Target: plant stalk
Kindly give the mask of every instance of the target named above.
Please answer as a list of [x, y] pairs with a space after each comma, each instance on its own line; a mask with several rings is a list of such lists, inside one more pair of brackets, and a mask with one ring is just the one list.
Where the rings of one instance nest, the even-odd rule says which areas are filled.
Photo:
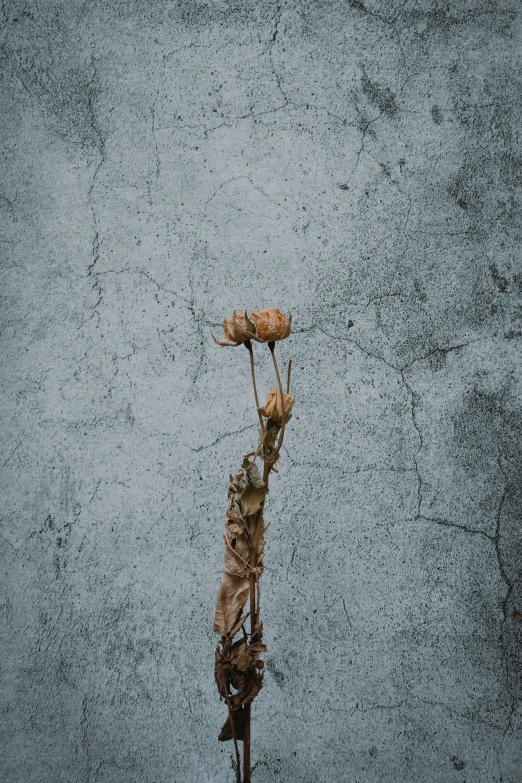
[[259, 411], [260, 407], [258, 397], [255, 377], [254, 360], [253, 350], [252, 345], [250, 340], [248, 340], [244, 343], [250, 355], [250, 361], [252, 378], [256, 408], [258, 414], [262, 435], [265, 431], [265, 427], [262, 415]]
[[[243, 783], [251, 783], [251, 702], [245, 705], [245, 724], [243, 746]], [[258, 610], [260, 599], [259, 573], [251, 572], [249, 578], [249, 589], [251, 630], [250, 641], [254, 639], [255, 627], [258, 622]], [[249, 557], [249, 562], [253, 569], [257, 566], [257, 545], [260, 527], [264, 525], [263, 514], [263, 508], [261, 508], [256, 517]], [[279, 453], [283, 441], [285, 425], [285, 411], [282, 385], [278, 367], [274, 352], [275, 343], [267, 343], [271, 352], [281, 397], [282, 415], [282, 424], [279, 442], [275, 451]], [[255, 400], [261, 427], [262, 434], [265, 434], [266, 430], [261, 413], [259, 411], [259, 403], [255, 379], [253, 349], [250, 341], [246, 341], [245, 345], [249, 351]], [[268, 492], [268, 480], [272, 465], [266, 461], [267, 451], [263, 444], [263, 456], [264, 460], [263, 481], [267, 486]], [[291, 359], [288, 366], [287, 389], [289, 394], [290, 384]], [[256, 583], [257, 585], [257, 608], [256, 605]]]
[[231, 726], [231, 730], [235, 749], [237, 770], [236, 771], [236, 779], [237, 783], [242, 783], [241, 778], [241, 769], [240, 758], [237, 739], [236, 736], [232, 712], [232, 709], [228, 692], [228, 684], [225, 687], [225, 695], [229, 712], [229, 718]]
[[[243, 747], [243, 783], [251, 783], [251, 702], [245, 705], [245, 725]], [[251, 631], [250, 637], [252, 641], [256, 625], [258, 621], [256, 605], [256, 583], [257, 581], [258, 605], [259, 607], [259, 574], [251, 572], [249, 576], [250, 583], [249, 588]], [[254, 568], [257, 564], [257, 545], [259, 530], [260, 526], [264, 525], [263, 516], [263, 508], [261, 508], [257, 515], [253, 535], [253, 544], [250, 549], [249, 563]], [[268, 490], [268, 479], [270, 467], [265, 461], [263, 473], [263, 480]], [[263, 445], [263, 454], [266, 448]]]
[[285, 409], [283, 391], [281, 380], [277, 363], [275, 356], [275, 343], [271, 341], [268, 345], [272, 356], [280, 393], [281, 397], [282, 418], [282, 422], [281, 431], [279, 437], [279, 441], [277, 446], [275, 450], [278, 455], [281, 448], [283, 442], [285, 429]]

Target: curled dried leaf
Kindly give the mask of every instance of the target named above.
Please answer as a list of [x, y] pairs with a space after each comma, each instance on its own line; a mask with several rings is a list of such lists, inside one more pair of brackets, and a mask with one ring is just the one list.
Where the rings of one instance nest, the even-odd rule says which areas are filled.
[[250, 481], [241, 493], [239, 501], [243, 518], [257, 513], [261, 507], [265, 499], [266, 490], [255, 486]]
[[252, 665], [252, 656], [249, 651], [247, 647], [246, 639], [240, 641], [244, 642], [243, 643], [242, 647], [235, 652], [233, 659], [233, 663], [236, 669], [242, 672], [246, 672]]
[[229, 633], [229, 637], [231, 638], [241, 629], [244, 624], [246, 620], [250, 615], [250, 611], [248, 613], [242, 616], [235, 624], [232, 628]]
[[243, 462], [243, 468], [246, 472], [252, 484], [257, 488], [264, 488], [266, 485], [262, 477], [258, 467], [255, 463], [245, 458]]
[[237, 707], [241, 705], [245, 705], [253, 701], [253, 700], [260, 690], [263, 684], [263, 678], [257, 671], [255, 667], [253, 667], [244, 674], [238, 691], [232, 698], [231, 702], [233, 707]]
[[226, 549], [222, 565], [223, 569], [230, 574], [238, 576], [246, 576], [249, 571], [248, 561], [250, 550], [248, 543], [245, 536], [233, 536], [232, 538], [224, 536]]
[[227, 530], [230, 537], [243, 535], [247, 528], [246, 524], [243, 520], [239, 523], [227, 518], [225, 525]]
[[231, 715], [233, 722], [235, 735], [237, 740], [243, 741], [244, 737], [246, 722], [246, 713], [243, 706], [237, 708], [232, 710], [230, 715], [227, 718], [222, 728], [218, 737], [219, 741], [225, 741], [232, 740], [233, 736], [231, 724]]
[[250, 645], [250, 649], [256, 652], [267, 652], [268, 648], [267, 647], [263, 642], [259, 641], [255, 642]]
[[[226, 699], [229, 710], [229, 716], [222, 729], [219, 736], [222, 742], [233, 738], [232, 726], [237, 739], [241, 739], [242, 733], [240, 709], [253, 700], [263, 685], [263, 673], [264, 663], [259, 660], [259, 655], [267, 650], [266, 646], [259, 639], [251, 645], [245, 637], [231, 644], [229, 637], [222, 642], [222, 649], [216, 648], [216, 659], [214, 673], [220, 696]], [[235, 693], [231, 694], [230, 687], [235, 689]]]
[[227, 509], [227, 522], [229, 530], [232, 533], [240, 534], [244, 532], [246, 528], [246, 524], [241, 513], [241, 510], [239, 505], [235, 498], [232, 498]]
[[[269, 418], [267, 422], [266, 429], [263, 439], [264, 441], [264, 445], [271, 451], [274, 449], [277, 436], [281, 428], [281, 425]], [[265, 414], [268, 415], [265, 410]]]
[[235, 478], [230, 475], [229, 498], [233, 498], [243, 490], [246, 486], [248, 482], [248, 478], [245, 472], [243, 470], [240, 474], [236, 474]]
[[214, 632], [226, 637], [236, 622], [239, 613], [245, 605], [249, 595], [249, 579], [246, 577], [234, 575], [224, 571], [217, 599], [214, 623]]

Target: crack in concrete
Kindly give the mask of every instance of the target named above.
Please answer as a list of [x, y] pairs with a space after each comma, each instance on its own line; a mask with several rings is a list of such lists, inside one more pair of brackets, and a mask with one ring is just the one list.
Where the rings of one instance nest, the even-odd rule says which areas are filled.
[[[100, 318], [98, 308], [102, 301], [103, 297], [103, 289], [98, 278], [97, 272], [93, 271], [99, 262], [100, 256], [100, 241], [99, 234], [98, 217], [93, 197], [93, 193], [97, 180], [100, 171], [105, 162], [105, 146], [106, 142], [97, 119], [93, 103], [94, 97], [95, 84], [99, 84], [99, 78], [95, 63], [94, 57], [91, 55], [91, 67], [93, 71], [93, 75], [88, 87], [88, 100], [87, 102], [91, 126], [94, 134], [98, 141], [98, 146], [99, 160], [94, 172], [87, 194], [87, 200], [91, 208], [94, 230], [94, 235], [92, 245], [92, 255], [93, 259], [87, 268], [87, 277], [94, 276], [95, 280], [91, 290], [97, 289], [98, 299], [92, 307], [91, 320], [96, 314]], [[83, 320], [79, 328], [85, 324]]]
[[446, 519], [437, 517], [429, 517], [422, 514], [417, 514], [415, 518], [424, 521], [442, 526], [454, 528], [475, 535], [481, 535], [491, 541], [494, 540], [492, 536], [485, 531], [469, 527], [467, 525], [455, 523]]
[[456, 715], [472, 723], [476, 722], [489, 727], [497, 731], [502, 731], [503, 727], [498, 723], [494, 723], [481, 717], [477, 712], [462, 712], [442, 702], [435, 700], [425, 699], [413, 694], [412, 694], [395, 704], [377, 704], [366, 707], [359, 707], [359, 702], [351, 714], [355, 714], [356, 712], [367, 713], [379, 710], [392, 710], [399, 709], [413, 701], [427, 706], [440, 708], [452, 715]]
[[404, 370], [400, 369], [400, 374], [403, 383], [411, 397], [411, 414], [413, 425], [419, 437], [419, 446], [413, 457], [416, 472], [418, 481], [417, 498], [417, 517], [421, 517], [421, 508], [423, 500], [422, 493], [422, 478], [419, 467], [418, 461], [418, 457], [423, 447], [423, 439], [422, 434], [416, 419], [416, 408], [418, 397], [406, 380], [404, 376]]
[[[358, 127], [361, 132], [361, 141], [359, 149], [357, 153], [355, 163], [346, 181], [345, 189], [348, 189], [352, 179], [359, 165], [360, 159], [363, 152], [370, 154], [365, 148], [365, 141], [367, 132], [371, 125], [379, 120], [383, 115], [385, 111], [381, 111], [377, 116], [367, 121], [361, 126]], [[360, 114], [358, 107], [356, 107], [359, 114], [360, 117]]]
[[209, 449], [213, 447], [222, 440], [233, 435], [239, 434], [246, 431], [257, 427], [257, 424], [251, 424], [237, 430], [225, 433], [217, 437], [212, 443], [195, 448], [190, 447], [191, 452], [197, 453]]
[[[500, 573], [501, 577], [507, 588], [507, 590], [501, 606], [502, 614], [502, 619], [499, 636], [499, 641], [504, 657], [506, 673], [506, 680], [505, 689], [511, 703], [510, 712], [508, 716], [500, 745], [499, 754], [499, 768], [500, 766], [500, 760], [505, 740], [510, 729], [513, 716], [518, 708], [519, 700], [514, 693], [510, 683], [511, 675], [511, 658], [508, 648], [508, 643], [505, 637], [505, 628], [508, 617], [508, 602], [515, 585], [515, 581], [510, 580], [507, 574], [506, 569], [500, 550], [501, 524], [502, 513], [505, 501], [509, 493], [510, 488], [508, 483], [506, 483], [500, 500], [496, 518], [496, 523], [495, 534], [492, 539], [494, 545]], [[502, 474], [507, 482], [507, 477], [502, 466], [501, 455], [498, 456], [497, 463]]]
[[251, 185], [253, 189], [260, 193], [270, 201], [276, 205], [285, 208], [283, 205], [276, 201], [258, 185], [253, 181], [251, 175], [239, 175], [241, 176], [234, 177], [227, 180], [220, 185], [206, 201], [205, 204], [208, 205], [215, 197], [220, 190], [227, 185], [237, 181], [243, 180], [247, 180]]
[[[427, 359], [437, 353], [447, 353], [465, 348], [475, 340], [441, 348], [436, 348], [424, 355], [415, 358], [406, 364], [400, 367], [394, 365], [383, 357], [369, 351], [352, 339], [332, 335], [327, 332], [319, 325], [315, 325], [306, 331], [316, 328], [330, 338], [353, 344], [362, 352], [372, 358], [383, 362], [394, 371], [400, 374], [402, 383], [407, 390], [410, 397], [410, 409], [412, 422], [418, 437], [419, 444], [413, 457], [417, 479], [417, 499], [415, 519], [445, 527], [457, 529], [471, 535], [480, 535], [492, 542], [498, 563], [500, 574], [507, 587], [507, 591], [502, 604], [502, 620], [499, 640], [504, 653], [506, 669], [506, 690], [511, 702], [511, 708], [504, 734], [504, 741], [511, 726], [511, 722], [517, 708], [518, 702], [510, 686], [510, 657], [508, 653], [504, 633], [505, 624], [508, 617], [507, 606], [514, 584], [508, 577], [500, 552], [501, 522], [502, 511], [509, 489], [507, 483], [501, 498], [496, 518], [495, 535], [476, 529], [464, 524], [459, 524], [445, 519], [427, 516], [422, 513], [423, 496], [422, 492], [423, 482], [419, 464], [419, 456], [424, 444], [422, 433], [417, 418], [416, 412], [419, 396], [412, 388], [404, 376], [405, 371], [410, 368], [416, 363]], [[498, 462], [501, 471], [506, 478], [500, 456]]]
[[345, 602], [344, 595], [342, 598], [343, 608], [347, 619], [348, 625], [349, 623], [350, 628], [352, 628], [352, 623], [348, 614]]

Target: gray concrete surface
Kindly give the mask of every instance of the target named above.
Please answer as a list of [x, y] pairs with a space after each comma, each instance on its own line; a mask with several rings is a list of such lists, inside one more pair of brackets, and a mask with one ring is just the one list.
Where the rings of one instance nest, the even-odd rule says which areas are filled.
[[[209, 335], [234, 308], [277, 306], [293, 313], [294, 333], [278, 349], [283, 361], [294, 358], [294, 413], [269, 498], [262, 609], [267, 644], [265, 685], [252, 709], [254, 780], [300, 783], [519, 783], [522, 779], [522, 623], [513, 612], [522, 609], [521, 456], [521, 246], [522, 10], [518, 0], [264, 2], [8, 0], [2, 4], [2, 497], [1, 780], [7, 783], [226, 783], [233, 780], [233, 745], [216, 740], [227, 711], [215, 688], [213, 616], [220, 578], [228, 475], [255, 444], [256, 424], [246, 351], [217, 348]], [[274, 382], [267, 350], [255, 345], [263, 397]]]

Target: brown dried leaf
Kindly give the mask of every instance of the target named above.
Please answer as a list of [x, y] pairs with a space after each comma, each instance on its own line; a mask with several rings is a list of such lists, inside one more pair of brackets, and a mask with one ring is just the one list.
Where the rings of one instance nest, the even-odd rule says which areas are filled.
[[[264, 535], [264, 531], [265, 530], [261, 529], [258, 537], [256, 550], [257, 552], [257, 560], [260, 565], [262, 561], [266, 543]], [[262, 525], [262, 519], [260, 523]]]
[[251, 656], [248, 650], [241, 651], [235, 656], [234, 663], [238, 670], [242, 672], [247, 672], [252, 665], [253, 661]]
[[232, 628], [229, 633], [229, 636], [232, 638], [241, 628], [245, 622], [248, 617], [250, 616], [250, 612], [248, 612], [248, 613], [242, 616], [235, 624]]
[[230, 539], [244, 534], [247, 528], [245, 522], [238, 523], [232, 520], [228, 519], [225, 524]]
[[223, 569], [230, 574], [238, 576], [245, 576], [249, 573], [247, 565], [250, 551], [248, 543], [245, 536], [235, 536], [229, 537], [228, 545], [226, 536], [224, 536], [225, 544], [225, 553], [222, 564]]
[[267, 652], [268, 648], [267, 647], [263, 642], [259, 641], [255, 642], [254, 642], [250, 645], [250, 649], [255, 652], [261, 653], [263, 652]]
[[262, 477], [258, 467], [254, 462], [250, 462], [246, 457], [243, 462], [243, 468], [246, 472], [251, 483], [257, 488], [264, 488], [266, 485]]
[[246, 638], [242, 637], [232, 644], [230, 648], [230, 660], [233, 662], [237, 654], [246, 648], [248, 643]]
[[242, 516], [238, 502], [234, 499], [232, 499], [227, 510], [227, 522], [230, 534], [242, 535], [246, 528], [246, 523]]
[[217, 599], [214, 623], [214, 632], [223, 636], [227, 635], [235, 624], [239, 613], [247, 601], [249, 594], [249, 579], [245, 577], [236, 576], [224, 571]]
[[230, 652], [230, 661], [233, 668], [245, 673], [252, 669], [260, 654], [268, 649], [262, 641], [257, 641], [251, 644], [247, 642], [247, 638], [242, 638], [232, 645]]
[[248, 670], [248, 673], [242, 676], [243, 681], [240, 686], [237, 693], [232, 698], [231, 703], [234, 708], [251, 702], [262, 688], [263, 682], [262, 676], [253, 668]]
[[255, 487], [250, 481], [240, 495], [240, 506], [243, 517], [250, 515], [256, 514], [259, 510], [265, 498], [266, 489]]
[[241, 492], [246, 486], [248, 482], [248, 477], [242, 473], [237, 475], [235, 480], [233, 481], [231, 475], [231, 483], [228, 489], [228, 495], [229, 499], [238, 499]]
[[271, 450], [274, 448], [276, 439], [281, 427], [278, 423], [274, 422], [272, 419], [268, 419], [264, 440], [265, 446]]
[[[236, 709], [233, 709], [231, 713], [233, 720], [236, 738], [238, 740], [244, 740], [244, 735], [246, 723], [246, 714], [244, 708], [241, 706]], [[230, 715], [229, 715], [222, 728], [218, 737], [219, 741], [225, 741], [232, 740], [233, 738], [231, 727]]]
[[217, 686], [219, 691], [221, 695], [224, 695], [227, 679], [227, 669], [223, 662], [222, 658], [222, 654], [218, 644], [215, 651], [215, 661], [214, 674]]

